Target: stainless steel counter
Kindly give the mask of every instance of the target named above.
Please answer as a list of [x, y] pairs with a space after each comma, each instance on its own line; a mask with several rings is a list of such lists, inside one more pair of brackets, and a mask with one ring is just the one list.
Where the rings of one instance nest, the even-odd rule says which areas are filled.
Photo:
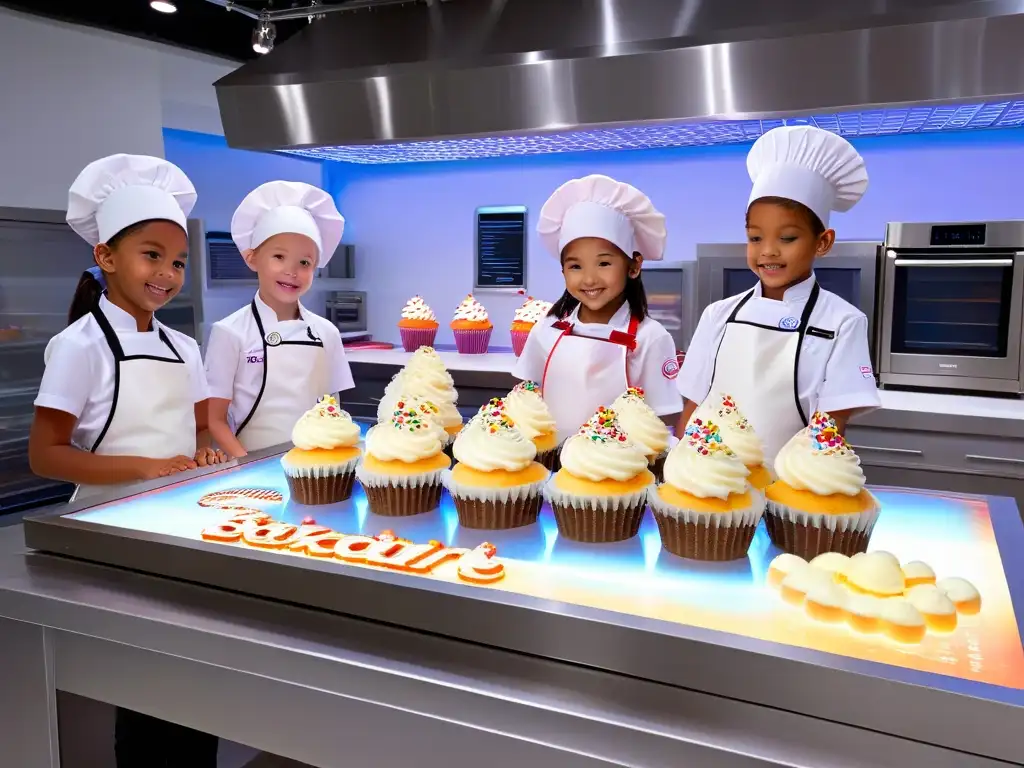
[[[0, 690], [0, 744], [13, 744], [18, 768], [52, 768], [56, 746], [55, 689], [122, 705], [317, 766], [449, 766], [458, 754], [483, 756], [489, 766], [519, 768], [528, 760], [544, 766], [747, 766], [762, 765], [968, 768], [1024, 759], [1019, 739], [1024, 693], [683, 625], [671, 630], [659, 622], [475, 588], [418, 587], [407, 577], [355, 569], [359, 576], [336, 580], [336, 614], [51, 555], [25, 552], [21, 527], [0, 530], [0, 629], [9, 676]], [[1024, 589], [1024, 566], [1003, 557], [1012, 594]], [[988, 499], [1003, 525], [1020, 525], [1008, 500]], [[284, 574], [273, 592], [281, 599], [302, 580]], [[224, 573], [236, 572], [236, 558], [225, 556], [218, 563]]]

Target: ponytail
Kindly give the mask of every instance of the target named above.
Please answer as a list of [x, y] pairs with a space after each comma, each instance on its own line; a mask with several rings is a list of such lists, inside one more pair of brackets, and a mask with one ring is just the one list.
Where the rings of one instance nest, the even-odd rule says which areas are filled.
[[105, 289], [105, 279], [99, 267], [94, 266], [83, 273], [76, 288], [68, 313], [68, 325], [72, 324], [99, 306], [100, 297]]

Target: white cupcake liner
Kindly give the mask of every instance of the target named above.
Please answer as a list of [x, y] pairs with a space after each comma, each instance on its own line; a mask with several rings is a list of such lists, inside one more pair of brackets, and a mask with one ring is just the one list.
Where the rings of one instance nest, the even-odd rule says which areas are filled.
[[657, 486], [651, 486], [648, 490], [648, 503], [655, 514], [671, 517], [681, 522], [713, 528], [725, 528], [758, 525], [764, 513], [764, 503], [756, 492], [751, 493], [752, 499], [751, 504], [745, 507], [727, 512], [706, 512], [679, 507], [664, 500], [657, 491]]
[[302, 466], [289, 465], [282, 456], [281, 463], [285, 475], [292, 477], [313, 478], [330, 477], [346, 474], [355, 471], [362, 457], [357, 456], [342, 464], [330, 465]]
[[364, 463], [360, 463], [356, 469], [356, 476], [362, 486], [375, 487], [391, 487], [414, 488], [426, 487], [440, 484], [444, 470], [436, 470], [428, 472], [405, 475], [399, 475], [373, 472], [367, 469]]
[[556, 487], [554, 474], [544, 484], [543, 493], [546, 500], [552, 505], [565, 506], [583, 509], [593, 509], [603, 511], [609, 511], [632, 507], [646, 502], [648, 494], [649, 485], [638, 491], [622, 494], [609, 494], [601, 496], [583, 496], [567, 492]]
[[826, 528], [833, 532], [871, 533], [880, 513], [880, 504], [872, 495], [873, 505], [869, 509], [859, 513], [841, 514], [813, 513], [793, 508], [766, 498], [766, 514], [773, 515], [781, 520], [808, 527], [819, 528]]
[[452, 470], [442, 470], [442, 483], [453, 498], [499, 503], [514, 502], [523, 499], [531, 499], [543, 493], [548, 478], [532, 483], [504, 488], [496, 488], [472, 486], [454, 481], [452, 475]]

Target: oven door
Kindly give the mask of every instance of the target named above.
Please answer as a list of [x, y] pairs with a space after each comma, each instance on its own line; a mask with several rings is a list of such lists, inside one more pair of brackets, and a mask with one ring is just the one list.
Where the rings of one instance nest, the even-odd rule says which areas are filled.
[[881, 352], [884, 369], [896, 374], [956, 377], [979, 380], [980, 389], [984, 380], [1001, 379], [1015, 381], [1019, 378], [1022, 317], [1021, 285], [1024, 280], [1024, 255], [1011, 251], [955, 252], [933, 250], [899, 251], [889, 249], [885, 259], [885, 288]]

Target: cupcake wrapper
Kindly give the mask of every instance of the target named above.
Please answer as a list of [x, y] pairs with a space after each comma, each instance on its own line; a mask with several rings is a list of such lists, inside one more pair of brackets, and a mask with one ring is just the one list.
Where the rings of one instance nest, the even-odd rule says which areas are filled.
[[530, 333], [529, 331], [511, 330], [511, 339], [513, 351], [516, 357], [521, 356]]
[[548, 479], [528, 484], [503, 488], [482, 487], [465, 485], [454, 481], [451, 470], [443, 470], [442, 475], [442, 484], [449, 492], [453, 499], [459, 499], [498, 503], [514, 502], [536, 498], [543, 499], [543, 491]]
[[710, 561], [723, 561], [740, 559], [746, 556], [764, 509], [763, 499], [755, 494], [751, 506], [725, 513], [709, 513], [677, 507], [668, 503], [652, 488], [649, 494], [649, 501], [657, 523], [664, 548], [675, 555], [690, 559]]
[[355, 475], [354, 471], [350, 471], [344, 474], [314, 477], [294, 477], [286, 474], [286, 478], [292, 501], [305, 505], [323, 505], [332, 504], [344, 501], [350, 498], [353, 490]]
[[552, 507], [560, 535], [574, 541], [594, 543], [606, 543], [625, 540], [636, 536], [646, 507], [647, 489], [635, 493], [597, 497], [583, 497], [567, 493], [555, 487], [553, 476], [544, 487], [544, 495]]
[[650, 469], [658, 483], [664, 482], [664, 469], [667, 456], [667, 452], [665, 452], [656, 457], [650, 464]]
[[557, 447], [550, 450], [536, 453], [535, 461], [539, 462], [552, 473], [557, 472], [560, 467], [560, 451]]
[[775, 545], [784, 551], [809, 560], [824, 552], [835, 552], [849, 556], [866, 551], [880, 511], [877, 502], [872, 509], [856, 514], [830, 515], [819, 513], [811, 513], [791, 508], [768, 499], [766, 503], [765, 524], [770, 538]]
[[399, 328], [403, 347], [406, 352], [414, 352], [424, 346], [433, 347], [437, 332], [437, 328], [430, 329], [414, 328]]
[[461, 354], [486, 354], [493, 329], [489, 328], [484, 330], [453, 330], [457, 351]]
[[356, 476], [364, 488], [383, 487], [417, 488], [421, 487], [440, 486], [443, 469], [425, 473], [406, 475], [394, 475], [374, 473], [366, 469], [365, 464], [360, 464], [356, 470]]
[[354, 473], [360, 461], [358, 456], [342, 464], [314, 466], [297, 466], [286, 464], [283, 457], [281, 463], [284, 474], [290, 479], [297, 478], [315, 479], [320, 478], [328, 478], [340, 475], [350, 475]]
[[376, 515], [392, 517], [407, 517], [432, 511], [440, 505], [442, 489], [440, 483], [433, 485], [424, 485], [413, 487], [387, 486], [363, 486], [370, 512]]
[[459, 523], [463, 528], [474, 529], [505, 530], [536, 524], [543, 500], [539, 494], [531, 498], [522, 498], [512, 501], [500, 502], [454, 497], [454, 502], [458, 515]]

